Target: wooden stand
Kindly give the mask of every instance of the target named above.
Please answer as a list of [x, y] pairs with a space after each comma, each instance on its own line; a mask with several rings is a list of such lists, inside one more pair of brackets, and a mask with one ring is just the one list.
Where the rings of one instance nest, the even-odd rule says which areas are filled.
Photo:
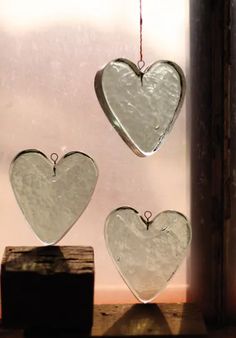
[[58, 329], [65, 328], [75, 329], [83, 332], [91, 329], [93, 321], [94, 266], [94, 258], [93, 249], [89, 247], [68, 246], [68, 247], [51, 246], [49, 247], [6, 247], [1, 267], [1, 287], [2, 309], [2, 322], [4, 327], [9, 328], [27, 328], [38, 327]]

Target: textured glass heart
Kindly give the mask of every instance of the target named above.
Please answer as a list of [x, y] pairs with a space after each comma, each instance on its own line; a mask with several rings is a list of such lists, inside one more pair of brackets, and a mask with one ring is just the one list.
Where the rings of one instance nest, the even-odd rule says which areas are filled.
[[60, 240], [69, 230], [86, 208], [94, 191], [98, 176], [98, 171], [95, 163], [88, 155], [78, 152], [72, 152], [65, 155], [55, 166], [55, 172], [53, 169], [53, 163], [42, 153], [36, 150], [27, 150], [18, 154], [13, 161], [10, 170], [10, 179], [15, 196], [20, 207], [24, 215], [34, 232], [40, 240], [46, 244], [54, 244]]
[[157, 215], [152, 221], [148, 222], [138, 215], [137, 211], [128, 207], [122, 207], [111, 212], [106, 221], [105, 228], [105, 239], [108, 250], [119, 272], [130, 289], [137, 298], [142, 302], [146, 303], [154, 299], [156, 296], [167, 284], [176, 271], [186, 255], [186, 252], [191, 240], [191, 227], [184, 215], [174, 211], [165, 211]]
[[183, 101], [185, 90], [185, 79], [181, 68], [174, 63], [169, 61], [160, 61], [156, 62], [142, 72], [131, 61], [123, 59], [117, 59], [109, 63], [95, 75], [95, 90], [101, 106], [113, 126], [131, 149], [139, 156], [148, 156], [153, 154], [160, 146], [165, 136], [171, 129], [179, 113]]

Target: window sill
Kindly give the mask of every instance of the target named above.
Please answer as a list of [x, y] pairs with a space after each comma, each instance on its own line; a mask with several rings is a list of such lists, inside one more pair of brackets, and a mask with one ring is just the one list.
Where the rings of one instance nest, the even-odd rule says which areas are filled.
[[[201, 337], [206, 336], [206, 329], [201, 314], [194, 304], [186, 303], [176, 303], [174, 304], [146, 304], [148, 305], [140, 304], [130, 305], [126, 304], [108, 305], [95, 305], [94, 310], [94, 324], [91, 336], [97, 337], [102, 336], [110, 336], [114, 337], [129, 336], [135, 337], [148, 336], [166, 337], [176, 335], [176, 336]], [[6, 331], [0, 328], [0, 334], [1, 338], [23, 338], [23, 331], [16, 330]], [[41, 330], [40, 333], [35, 331], [31, 331], [29, 337], [48, 337], [47, 332]], [[70, 338], [70, 333], [66, 332], [65, 337]]]

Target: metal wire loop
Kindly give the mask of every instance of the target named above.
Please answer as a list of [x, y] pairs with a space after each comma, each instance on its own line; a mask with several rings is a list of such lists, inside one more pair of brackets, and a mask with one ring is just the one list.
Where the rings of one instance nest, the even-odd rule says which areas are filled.
[[144, 60], [139, 60], [137, 64], [140, 71], [141, 70], [142, 70], [145, 65], [145, 64]]
[[56, 163], [58, 159], [58, 157], [59, 157], [57, 153], [52, 153], [50, 156], [50, 158], [52, 161], [54, 165], [53, 166], [53, 175], [55, 178], [56, 174]]
[[149, 222], [149, 220], [152, 216], [152, 212], [148, 210], [144, 212], [144, 217], [145, 217], [147, 222]]
[[57, 153], [52, 153], [50, 156], [50, 158], [55, 165], [57, 161], [59, 156], [58, 155]]

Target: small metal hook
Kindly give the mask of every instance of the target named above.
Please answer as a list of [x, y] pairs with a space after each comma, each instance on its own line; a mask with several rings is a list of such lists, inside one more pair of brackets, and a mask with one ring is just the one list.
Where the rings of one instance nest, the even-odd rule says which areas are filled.
[[58, 159], [58, 157], [59, 157], [57, 153], [52, 153], [50, 156], [50, 158], [52, 161], [54, 165], [53, 166], [53, 176], [56, 176], [56, 163]]
[[149, 230], [150, 222], [151, 221], [149, 221], [152, 216], [152, 212], [147, 210], [147, 211], [144, 212], [144, 216], [146, 219], [147, 230]]
[[137, 64], [138, 67], [140, 71], [142, 70], [145, 65], [145, 61], [140, 59]]
[[142, 70], [145, 65], [145, 62], [144, 61], [140, 59], [137, 64], [138, 67], [140, 72], [141, 85], [143, 86], [143, 80], [144, 72], [143, 74]]

